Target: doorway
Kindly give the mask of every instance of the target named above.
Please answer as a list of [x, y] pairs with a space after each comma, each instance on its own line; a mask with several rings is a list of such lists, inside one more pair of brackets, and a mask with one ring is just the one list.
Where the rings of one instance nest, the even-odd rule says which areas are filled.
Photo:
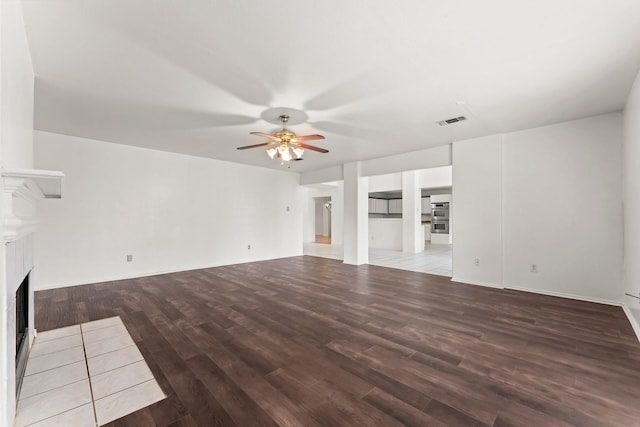
[[331, 197], [318, 197], [314, 198], [315, 202], [315, 243], [331, 244], [331, 214], [332, 206]]
[[450, 227], [451, 225], [451, 219], [450, 214], [452, 206], [452, 187], [444, 187], [440, 188], [421, 188], [422, 223], [424, 230], [425, 243], [424, 250], [421, 255], [424, 263], [433, 274], [452, 276], [452, 247], [453, 241]]

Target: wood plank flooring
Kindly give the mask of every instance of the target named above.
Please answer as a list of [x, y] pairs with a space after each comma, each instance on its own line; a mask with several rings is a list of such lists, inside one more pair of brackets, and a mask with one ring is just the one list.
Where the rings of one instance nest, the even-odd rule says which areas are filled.
[[168, 398], [114, 422], [110, 426], [487, 426], [640, 426], [640, 346], [621, 308], [506, 290], [500, 290], [453, 283], [448, 278], [373, 266], [349, 266], [335, 260], [305, 256], [45, 291], [36, 293], [36, 326], [39, 331], [120, 315]]
[[316, 235], [315, 238], [315, 243], [330, 244], [331, 244], [331, 236]]

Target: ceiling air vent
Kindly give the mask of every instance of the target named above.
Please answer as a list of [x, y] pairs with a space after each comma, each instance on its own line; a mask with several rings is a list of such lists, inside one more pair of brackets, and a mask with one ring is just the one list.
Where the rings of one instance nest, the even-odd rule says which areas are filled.
[[454, 123], [467, 120], [468, 119], [464, 116], [458, 116], [460, 117], [456, 117], [436, 122], [437, 123], [441, 126], [449, 125]]

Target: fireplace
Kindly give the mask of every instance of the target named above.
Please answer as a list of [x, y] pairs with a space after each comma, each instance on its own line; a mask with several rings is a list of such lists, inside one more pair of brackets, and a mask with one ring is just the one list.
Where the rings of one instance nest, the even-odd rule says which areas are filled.
[[7, 385], [6, 393], [15, 393], [16, 398], [19, 394], [29, 353], [35, 334], [33, 310], [34, 310], [33, 267], [33, 258], [34, 242], [33, 233], [5, 245], [5, 258], [7, 286], [11, 300], [6, 308], [6, 314], [8, 322], [7, 335], [8, 343], [15, 337], [15, 348], [11, 345], [6, 346], [5, 361], [10, 376]]
[[[38, 220], [36, 213], [37, 201], [41, 199], [61, 199], [61, 180], [64, 175], [60, 172], [28, 169], [11, 169], [1, 168], [0, 173], [0, 196], [2, 200], [0, 236], [4, 242], [0, 247], [0, 258], [5, 257], [5, 271], [0, 276], [0, 288], [5, 292], [6, 304], [0, 304], [0, 329], [6, 332], [3, 344], [0, 348], [0, 425], [13, 425], [17, 399], [26, 367], [29, 351], [35, 336], [34, 311], [34, 234]], [[15, 334], [16, 347], [12, 342]]]
[[30, 294], [29, 289], [29, 274], [27, 274], [16, 292], [16, 356], [15, 360], [16, 372], [16, 394], [18, 396], [22, 381], [25, 370], [29, 347], [28, 343], [29, 337], [29, 298]]

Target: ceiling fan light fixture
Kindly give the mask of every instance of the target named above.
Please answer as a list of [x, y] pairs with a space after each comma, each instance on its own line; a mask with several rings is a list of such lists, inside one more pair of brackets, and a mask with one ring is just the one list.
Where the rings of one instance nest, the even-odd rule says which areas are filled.
[[274, 159], [275, 156], [278, 151], [275, 147], [271, 147], [266, 150], [266, 152], [271, 159]]
[[291, 160], [292, 158], [292, 156], [290, 151], [287, 146], [286, 149], [282, 152], [281, 153], [281, 157], [283, 161], [287, 162]]
[[297, 147], [293, 149], [294, 154], [295, 154], [297, 159], [300, 159], [304, 153], [304, 149], [301, 147]]

